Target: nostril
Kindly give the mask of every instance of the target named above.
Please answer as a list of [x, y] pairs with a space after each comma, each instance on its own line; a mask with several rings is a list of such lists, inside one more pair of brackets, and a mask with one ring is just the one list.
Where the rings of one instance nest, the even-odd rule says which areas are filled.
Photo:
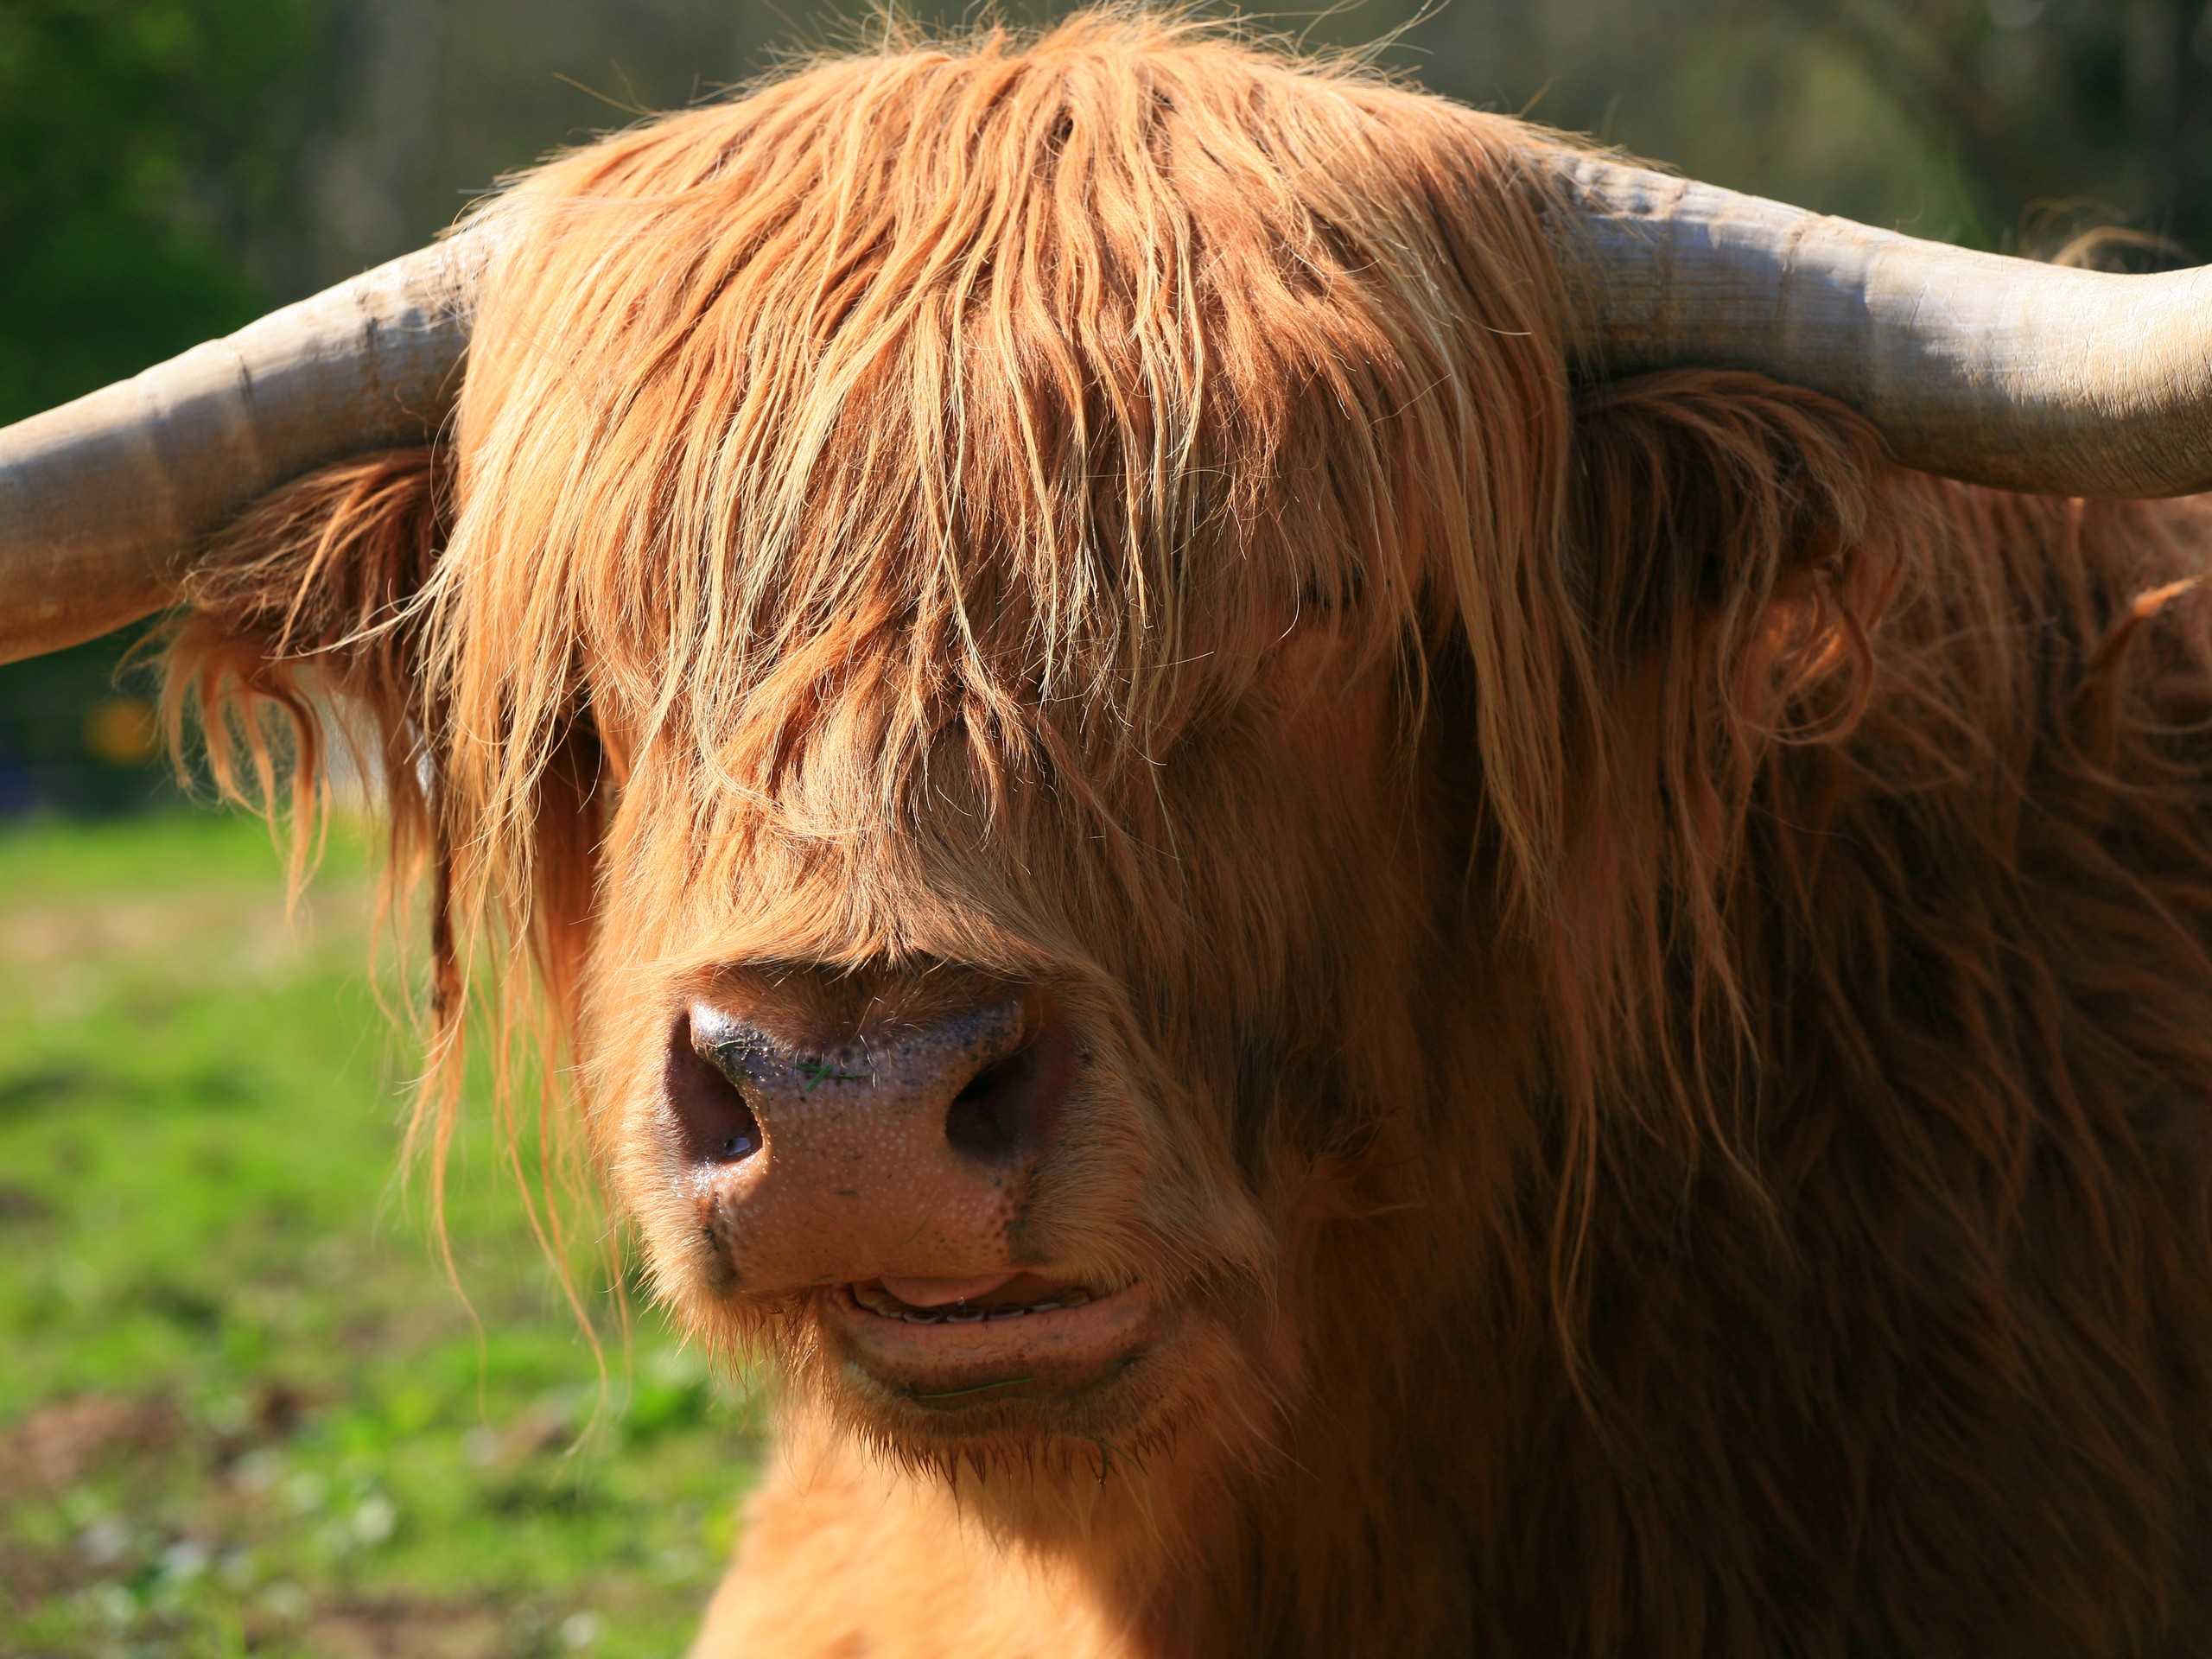
[[751, 1157], [765, 1142], [758, 1120], [737, 1084], [696, 1048], [689, 1018], [679, 1020], [669, 1045], [665, 1077], [666, 1095], [682, 1139], [685, 1158], [691, 1163], [730, 1163]]
[[735, 1115], [741, 1121], [731, 1122], [719, 1139], [714, 1141], [709, 1156], [715, 1161], [729, 1162], [740, 1160], [758, 1151], [763, 1143], [759, 1127], [749, 1109], [740, 1099], [735, 1102]]
[[1027, 1052], [982, 1069], [963, 1087], [948, 1108], [945, 1128], [947, 1141], [956, 1148], [976, 1157], [994, 1158], [1011, 1149], [1019, 1137], [1014, 1109], [1018, 1093], [1019, 1075], [1028, 1055]]
[[1001, 1162], [1015, 1156], [1037, 1153], [1046, 1141], [1079, 1065], [1071, 1034], [1058, 1021], [1052, 1021], [1014, 1052], [985, 1065], [963, 1086], [947, 1108], [944, 1131], [947, 1141], [957, 1151], [983, 1162]]

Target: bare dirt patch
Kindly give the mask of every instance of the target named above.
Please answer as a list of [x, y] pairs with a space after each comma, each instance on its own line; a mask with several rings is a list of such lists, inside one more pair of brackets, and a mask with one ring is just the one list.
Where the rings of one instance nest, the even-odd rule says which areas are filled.
[[308, 1629], [309, 1648], [333, 1659], [504, 1659], [512, 1650], [507, 1640], [507, 1620], [498, 1611], [481, 1606], [442, 1605], [404, 1599], [357, 1603], [327, 1611], [315, 1618]]
[[0, 1437], [0, 1490], [23, 1496], [60, 1491], [81, 1480], [98, 1469], [126, 1458], [161, 1452], [175, 1443], [181, 1431], [181, 1421], [173, 1404], [162, 1399], [136, 1401], [90, 1394], [43, 1406]]

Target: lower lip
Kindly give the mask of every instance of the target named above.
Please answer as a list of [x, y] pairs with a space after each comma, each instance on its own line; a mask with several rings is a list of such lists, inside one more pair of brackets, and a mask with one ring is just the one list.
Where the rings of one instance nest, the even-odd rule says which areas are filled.
[[1011, 1318], [918, 1324], [878, 1314], [859, 1305], [849, 1285], [840, 1285], [828, 1300], [846, 1340], [847, 1357], [878, 1385], [919, 1406], [953, 1408], [1090, 1386], [1126, 1367], [1150, 1338], [1154, 1302], [1147, 1286], [1141, 1284], [1081, 1306]]

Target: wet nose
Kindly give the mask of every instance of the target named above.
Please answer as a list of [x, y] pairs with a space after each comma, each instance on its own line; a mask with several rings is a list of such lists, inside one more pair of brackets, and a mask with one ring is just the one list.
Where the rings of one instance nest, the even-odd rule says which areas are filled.
[[1013, 997], [923, 1024], [861, 1032], [817, 1048], [788, 1044], [709, 999], [693, 1001], [671, 1036], [667, 1091], [703, 1225], [715, 1239], [741, 1293], [773, 1293], [887, 1277], [949, 1281], [1008, 1272], [1022, 1265], [1014, 1233], [1026, 1202], [1028, 1173], [1048, 1147], [1077, 1060], [1065, 1023], [1042, 998]]

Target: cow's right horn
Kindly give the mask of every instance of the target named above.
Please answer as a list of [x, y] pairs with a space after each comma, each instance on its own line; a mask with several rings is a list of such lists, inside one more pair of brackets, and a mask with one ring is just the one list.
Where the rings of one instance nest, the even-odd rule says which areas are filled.
[[1674, 366], [1742, 367], [1823, 392], [1865, 414], [1905, 464], [1955, 478], [2024, 491], [2113, 497], [2163, 496], [2212, 490], [2212, 269], [2135, 276], [2064, 269], [1918, 240], [1596, 156], [1561, 157], [1566, 207], [1551, 239], [1567, 283], [1573, 347], [1585, 372], [1606, 377]]
[[173, 598], [181, 559], [257, 496], [318, 466], [372, 449], [423, 442], [450, 412], [488, 241], [480, 227], [397, 259], [127, 379], [0, 431], [0, 663], [33, 656], [94, 637], [158, 610]]

